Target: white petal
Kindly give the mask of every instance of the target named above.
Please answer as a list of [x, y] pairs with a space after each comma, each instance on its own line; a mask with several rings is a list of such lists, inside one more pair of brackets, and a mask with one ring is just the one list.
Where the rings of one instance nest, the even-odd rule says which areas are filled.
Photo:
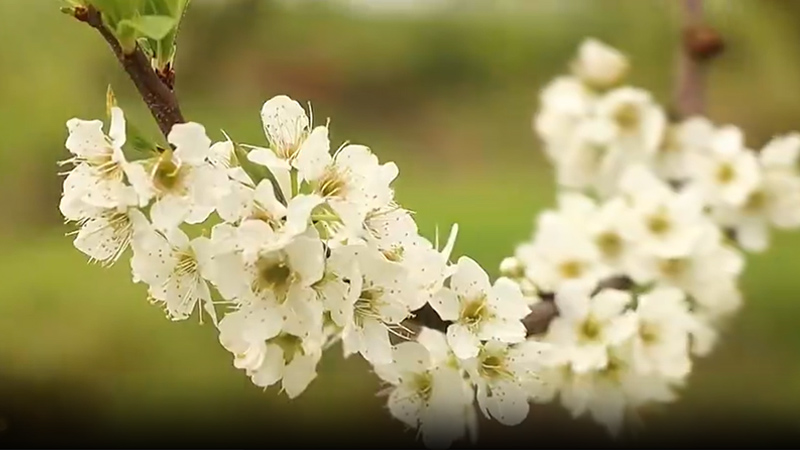
[[527, 331], [524, 325], [520, 320], [495, 318], [497, 319], [483, 321], [479, 333], [479, 338], [483, 340], [495, 339], [502, 342], [513, 343], [524, 342]]
[[73, 155], [84, 157], [99, 156], [112, 153], [102, 129], [103, 125], [102, 121], [96, 120], [87, 121], [78, 119], [70, 119], [67, 123], [69, 134], [65, 146]]
[[120, 148], [126, 143], [126, 124], [123, 111], [118, 107], [111, 107], [111, 115], [110, 126], [108, 135], [116, 148]]
[[310, 181], [318, 179], [323, 173], [326, 167], [331, 163], [330, 148], [330, 142], [328, 136], [328, 128], [325, 126], [317, 126], [309, 135], [299, 149], [293, 165], [299, 170], [299, 175], [301, 179]]
[[265, 102], [261, 110], [261, 117], [264, 130], [266, 136], [271, 145], [280, 148], [287, 148], [297, 145], [309, 126], [309, 120], [303, 108], [299, 103], [284, 95], [278, 95]]
[[292, 167], [286, 161], [279, 158], [271, 149], [256, 147], [248, 151], [247, 158], [252, 162], [266, 167], [272, 171], [275, 170], [287, 171]]
[[192, 206], [188, 199], [181, 197], [170, 195], [157, 200], [152, 206], [150, 212], [152, 224], [158, 229], [163, 231], [175, 229], [188, 217]]
[[516, 426], [525, 420], [529, 411], [529, 406], [526, 393], [519, 385], [511, 381], [503, 381], [496, 382], [491, 385], [491, 395], [488, 399], [488, 403], [487, 408], [492, 416], [500, 423], [507, 426]]
[[488, 276], [484, 270], [473, 260], [465, 256], [463, 256], [458, 259], [456, 271], [451, 278], [450, 283], [451, 289], [456, 292], [459, 296], [472, 299], [479, 297], [489, 292], [491, 287]]
[[632, 300], [631, 293], [615, 289], [603, 289], [591, 299], [591, 309], [596, 318], [600, 320], [606, 320], [620, 315]]
[[392, 362], [392, 347], [388, 335], [388, 331], [384, 325], [373, 319], [365, 319], [363, 325], [362, 336], [364, 348], [364, 358], [373, 364], [387, 364]]
[[401, 387], [393, 390], [388, 399], [388, 408], [391, 415], [396, 419], [411, 427], [418, 428], [420, 413], [423, 407], [422, 399], [414, 392]]
[[423, 373], [430, 367], [430, 356], [426, 348], [422, 345], [416, 342], [404, 342], [399, 344], [394, 348], [393, 357], [393, 361], [396, 369], [402, 373]]
[[201, 165], [209, 155], [211, 142], [207, 135], [204, 127], [198, 123], [190, 122], [174, 125], [168, 136], [168, 141], [176, 147], [174, 154], [182, 163], [186, 163], [192, 165]]
[[254, 384], [260, 387], [267, 387], [273, 385], [282, 378], [285, 365], [283, 350], [278, 346], [274, 344], [267, 345], [262, 365], [257, 370], [252, 373], [251, 378]]
[[296, 355], [286, 367], [283, 375], [282, 386], [289, 398], [294, 399], [304, 392], [311, 382], [316, 378], [317, 374], [316, 367], [319, 358], [315, 355]]
[[284, 248], [293, 271], [300, 276], [299, 282], [308, 287], [321, 279], [324, 271], [325, 263], [325, 256], [322, 241], [315, 239], [302, 236], [296, 238]]
[[286, 212], [287, 219], [284, 225], [288, 233], [299, 234], [304, 232], [309, 225], [310, 217], [312, 212], [316, 207], [325, 201], [321, 196], [301, 194], [291, 199]]
[[449, 326], [447, 330], [447, 341], [450, 346], [457, 357], [461, 359], [467, 359], [472, 358], [478, 355], [480, 343], [477, 336], [470, 331], [467, 327], [456, 323]]
[[286, 216], [286, 208], [283, 204], [279, 202], [275, 194], [273, 185], [270, 180], [264, 179], [256, 187], [253, 198], [255, 202], [263, 208], [264, 208], [271, 218], [278, 220]]
[[501, 317], [511, 319], [521, 319], [525, 317], [530, 313], [530, 309], [522, 294], [520, 287], [513, 281], [504, 277], [497, 279], [492, 289], [492, 296], [490, 299], [490, 303], [495, 313]]
[[442, 320], [447, 321], [454, 321], [458, 319], [460, 311], [460, 306], [459, 299], [456, 293], [447, 288], [443, 288], [436, 293], [430, 300], [429, 302], [431, 306], [437, 313]]

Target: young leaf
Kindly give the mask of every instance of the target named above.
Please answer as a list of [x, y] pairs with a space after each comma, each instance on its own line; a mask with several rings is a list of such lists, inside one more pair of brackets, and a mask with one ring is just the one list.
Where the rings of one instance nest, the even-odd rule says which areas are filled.
[[126, 157], [131, 161], [150, 157], [157, 153], [158, 145], [150, 139], [134, 125], [133, 125], [129, 119], [126, 123], [126, 140], [125, 149], [129, 151], [126, 152]]
[[146, 37], [151, 39], [158, 40], [162, 39], [174, 28], [177, 23], [176, 19], [168, 16], [160, 15], [144, 15], [129, 19], [125, 19], [119, 22], [118, 33], [122, 34], [123, 28], [127, 28], [135, 31], [140, 36]]
[[163, 69], [169, 64], [173, 62], [176, 51], [176, 40], [180, 25], [189, 3], [189, 0], [149, 0], [155, 2], [161, 1], [161, 7], [167, 7], [171, 16], [175, 18], [176, 24], [174, 28], [162, 39], [157, 42], [156, 60], [156, 64], [159, 69]]

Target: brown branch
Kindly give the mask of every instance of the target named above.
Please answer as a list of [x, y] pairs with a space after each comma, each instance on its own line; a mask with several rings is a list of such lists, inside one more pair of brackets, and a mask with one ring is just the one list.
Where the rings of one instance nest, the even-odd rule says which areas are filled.
[[131, 54], [126, 54], [115, 36], [104, 24], [100, 12], [91, 6], [74, 8], [74, 17], [78, 20], [87, 24], [98, 31], [107, 42], [117, 58], [133, 82], [157, 123], [163, 135], [167, 137], [173, 125], [185, 122], [176, 97], [170, 86], [164, 83], [161, 78], [153, 69], [149, 59], [138, 46]]
[[[552, 320], [559, 315], [553, 294], [540, 294], [541, 301], [531, 306], [531, 313], [522, 320], [526, 328], [528, 336], [539, 335], [546, 332]], [[443, 321], [428, 303], [414, 313], [414, 317], [404, 324], [416, 335], [422, 327], [435, 329], [444, 332], [451, 322]], [[633, 281], [627, 277], [621, 276], [606, 279], [600, 282], [594, 292], [596, 293], [604, 289], [630, 290], [634, 285]]]
[[704, 22], [702, 0], [681, 0], [682, 30], [681, 43], [678, 56], [678, 66], [674, 97], [674, 112], [677, 118], [684, 118], [703, 113], [705, 106], [705, 91], [707, 62], [720, 53], [724, 47], [723, 41], [718, 33]]

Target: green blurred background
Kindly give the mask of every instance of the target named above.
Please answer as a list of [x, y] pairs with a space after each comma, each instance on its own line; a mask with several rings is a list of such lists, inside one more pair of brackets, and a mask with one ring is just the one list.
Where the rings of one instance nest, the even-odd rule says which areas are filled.
[[[265, 100], [280, 92], [312, 104], [317, 123], [330, 116], [334, 144], [347, 140], [371, 146], [383, 161], [396, 160], [402, 172], [396, 184], [398, 200], [416, 213], [422, 230], [428, 236], [457, 222], [462, 226], [455, 254], [470, 254], [494, 274], [500, 260], [531, 232], [534, 213], [554, 203], [553, 175], [529, 126], [541, 86], [565, 69], [581, 39], [593, 35], [627, 52], [634, 65], [632, 82], [654, 91], [659, 99], [668, 103], [678, 36], [678, 1], [388, 0], [331, 1], [193, 0], [182, 27], [177, 62], [177, 91], [186, 118], [204, 123], [216, 140], [223, 129], [241, 142], [264, 143], [258, 111]], [[132, 285], [125, 261], [108, 270], [90, 264], [72, 247], [57, 208], [61, 186], [56, 162], [65, 158], [66, 121], [72, 117], [103, 118], [106, 85], [112, 84], [129, 119], [158, 138], [157, 129], [103, 40], [90, 28], [60, 13], [55, 0], [0, 0], [0, 133], [0, 212], [0, 439], [11, 437], [67, 442], [125, 436], [129, 443], [188, 443], [201, 436], [217, 436], [220, 444], [236, 445], [236, 435], [263, 444], [305, 442], [311, 436], [369, 442], [414, 445], [414, 435], [387, 417], [377, 379], [359, 359], [343, 360], [337, 346], [324, 357], [319, 376], [304, 395], [290, 402], [274, 388], [264, 393], [231, 365], [231, 357], [217, 342], [213, 328], [193, 320], [173, 324], [145, 300], [145, 287]], [[744, 417], [800, 425], [800, 277], [796, 277], [800, 232], [780, 234], [768, 253], [750, 258], [743, 282], [747, 303], [712, 357], [699, 361], [679, 402], [648, 414], [645, 432], [666, 436], [706, 420], [731, 421]], [[784, 0], [706, 1], [709, 20], [724, 34], [728, 49], [709, 71], [709, 117], [720, 123], [736, 123], [746, 130], [749, 145], [760, 146], [772, 135], [800, 128], [800, 2]], [[513, 429], [482, 423], [491, 435], [534, 440], [561, 424], [602, 440], [603, 431], [586, 419], [571, 421], [559, 407], [536, 407], [527, 423]], [[165, 440], [146, 440], [156, 429]]]

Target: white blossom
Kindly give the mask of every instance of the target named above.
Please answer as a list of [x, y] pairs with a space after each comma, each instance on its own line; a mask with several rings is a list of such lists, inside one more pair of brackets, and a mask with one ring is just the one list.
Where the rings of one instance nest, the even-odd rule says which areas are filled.
[[736, 206], [742, 205], [759, 185], [761, 177], [758, 160], [754, 152], [745, 147], [743, 132], [734, 126], [726, 126], [717, 130], [709, 143], [708, 152], [694, 154], [691, 163], [693, 184], [700, 189], [708, 203]]
[[493, 286], [483, 269], [474, 261], [467, 257], [460, 257], [457, 263], [456, 269], [450, 280], [450, 286], [441, 290], [431, 301], [431, 305], [443, 320], [454, 322], [447, 328], [447, 341], [458, 357], [464, 359], [475, 357], [480, 349], [480, 342], [491, 339], [509, 343], [521, 342], [525, 339], [526, 331], [521, 321], [530, 311], [518, 286], [511, 279], [499, 278]]
[[734, 233], [736, 241], [747, 251], [763, 252], [768, 246], [770, 239], [770, 226], [782, 229], [792, 229], [800, 227], [800, 175], [796, 166], [800, 149], [800, 135], [793, 133], [785, 136], [779, 136], [770, 141], [758, 154], [761, 175], [760, 182], [750, 193], [741, 205], [717, 205], [714, 209], [714, 218], [722, 225], [731, 229]]
[[224, 347], [235, 355], [234, 364], [237, 368], [244, 369], [255, 385], [266, 388], [280, 381], [285, 392], [289, 398], [297, 398], [317, 376], [316, 368], [322, 353], [322, 345], [321, 336], [315, 335], [300, 337], [281, 330], [284, 318], [280, 309], [267, 303], [247, 306], [226, 315], [219, 323], [220, 341]]
[[141, 168], [127, 161], [122, 149], [126, 141], [124, 112], [119, 108], [114, 106], [110, 111], [111, 117], [108, 136], [102, 131], [103, 123], [99, 120], [88, 121], [74, 118], [66, 122], [69, 134], [65, 145], [72, 155], [70, 159], [61, 163], [75, 166], [68, 172], [63, 185], [63, 194], [59, 208], [66, 219], [77, 221], [97, 215], [96, 210], [124, 209], [130, 206], [140, 206], [144, 203], [129, 186], [130, 179], [139, 179], [143, 174]]
[[552, 344], [568, 355], [572, 370], [578, 373], [583, 373], [604, 368], [608, 363], [608, 348], [618, 345], [630, 337], [635, 331], [635, 321], [632, 315], [626, 313], [626, 307], [633, 301], [629, 292], [613, 289], [604, 289], [592, 296], [593, 285], [585, 282], [572, 282], [562, 287], [556, 294], [555, 301], [560, 314], [551, 322], [544, 341]]
[[694, 325], [689, 310], [689, 303], [684, 292], [675, 288], [656, 288], [649, 292], [638, 296], [635, 314], [637, 331], [632, 337], [631, 360], [636, 370], [646, 375], [659, 374], [671, 379], [681, 379], [687, 375], [691, 369], [689, 338]]
[[476, 386], [478, 403], [483, 414], [488, 418], [492, 418], [507, 426], [519, 425], [527, 416], [529, 411], [528, 392], [532, 383], [538, 383], [538, 373], [541, 367], [541, 354], [549, 349], [548, 345], [533, 341], [525, 341], [514, 345], [492, 339], [480, 345], [478, 353], [464, 363], [472, 381]]
[[175, 146], [175, 150], [168, 149], [156, 157], [140, 162], [148, 171], [148, 177], [131, 181], [142, 197], [155, 200], [151, 207], [151, 219], [155, 227], [165, 231], [178, 227], [181, 223], [198, 224], [204, 222], [215, 209], [219, 201], [230, 189], [226, 170], [209, 162], [212, 142], [206, 135], [203, 125], [191, 122], [174, 125], [168, 136], [169, 142]]
[[375, 365], [376, 373], [386, 382], [394, 386], [389, 390], [388, 407], [391, 415], [408, 426], [419, 430], [425, 445], [429, 448], [447, 448], [456, 440], [463, 438], [470, 430], [469, 416], [464, 412], [469, 408], [474, 408], [474, 391], [463, 375], [459, 365], [444, 364], [436, 360], [422, 343], [414, 342], [403, 342], [393, 348], [391, 364]]
[[398, 333], [402, 328], [401, 323], [410, 316], [410, 295], [413, 291], [413, 287], [409, 282], [406, 271], [400, 266], [385, 259], [381, 253], [364, 246], [354, 245], [336, 249], [335, 264], [339, 271], [350, 283], [346, 297], [328, 299], [328, 307], [331, 312], [331, 318], [343, 331], [342, 339], [346, 354], [359, 353], [372, 364], [385, 364], [391, 361], [391, 345], [389, 333]]
[[157, 231], [142, 217], [133, 239], [132, 245], [134, 253], [131, 262], [133, 271], [134, 281], [141, 281], [149, 285], [148, 293], [153, 300], [163, 303], [168, 317], [174, 320], [182, 320], [188, 318], [199, 303], [216, 324], [217, 317], [207, 279], [213, 253], [211, 242], [208, 238], [200, 237], [192, 240], [180, 229], [172, 229], [163, 234]]

